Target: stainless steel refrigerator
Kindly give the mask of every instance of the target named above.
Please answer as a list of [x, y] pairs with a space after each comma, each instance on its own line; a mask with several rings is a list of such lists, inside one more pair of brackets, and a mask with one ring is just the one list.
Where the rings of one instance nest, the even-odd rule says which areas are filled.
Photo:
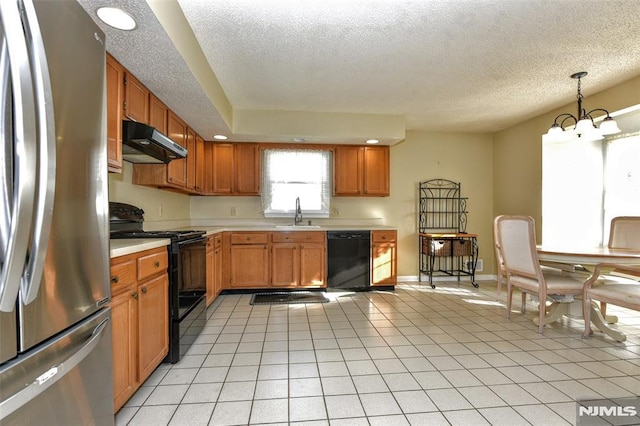
[[109, 274], [105, 90], [105, 43], [103, 33], [75, 0], [0, 0], [0, 149], [0, 279], [0, 425], [60, 425], [113, 424], [112, 360]]

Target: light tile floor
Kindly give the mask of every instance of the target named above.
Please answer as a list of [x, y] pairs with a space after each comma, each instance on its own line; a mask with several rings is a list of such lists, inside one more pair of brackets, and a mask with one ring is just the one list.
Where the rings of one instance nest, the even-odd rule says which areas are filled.
[[[251, 295], [221, 295], [208, 310], [208, 324], [179, 364], [160, 366], [115, 417], [118, 425], [218, 425], [296, 423], [327, 425], [561, 425], [576, 424], [576, 399], [613, 398], [640, 395], [640, 314], [609, 305], [609, 313], [621, 317], [617, 328], [628, 334], [627, 342], [618, 343], [596, 331], [593, 337], [582, 340], [583, 321], [565, 318], [547, 327], [541, 336], [532, 322], [537, 307], [531, 303], [525, 316], [514, 310], [510, 322], [505, 319], [504, 295], [496, 302], [494, 282], [481, 282], [478, 290], [465, 283], [439, 282], [436, 289], [410, 282], [396, 287], [396, 292], [327, 293], [331, 303], [298, 305], [250, 305]], [[519, 301], [519, 294], [514, 294], [514, 307]]]

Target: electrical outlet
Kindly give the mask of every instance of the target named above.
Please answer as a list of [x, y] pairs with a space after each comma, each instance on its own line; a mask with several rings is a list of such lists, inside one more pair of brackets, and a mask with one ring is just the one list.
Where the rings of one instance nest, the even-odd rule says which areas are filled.
[[340, 208], [336, 206], [335, 205], [332, 209], [333, 216], [340, 216]]
[[[483, 270], [483, 259], [477, 259], [475, 272], [482, 272]], [[470, 271], [471, 271], [473, 267], [473, 263], [471, 260], [467, 260], [469, 261], [466, 261], [464, 266], [465, 270]]]
[[230, 210], [230, 216], [235, 217], [237, 214], [237, 208], [235, 207], [231, 207]]
[[158, 215], [159, 217], [163, 217], [164, 211], [163, 207], [164, 206], [160, 205], [158, 207]]

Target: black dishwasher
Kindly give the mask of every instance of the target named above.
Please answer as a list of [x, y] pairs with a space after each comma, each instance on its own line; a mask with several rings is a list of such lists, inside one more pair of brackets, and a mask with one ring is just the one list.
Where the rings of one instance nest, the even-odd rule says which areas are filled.
[[355, 289], [361, 289], [370, 287], [370, 231], [327, 231], [328, 277], [328, 288]]

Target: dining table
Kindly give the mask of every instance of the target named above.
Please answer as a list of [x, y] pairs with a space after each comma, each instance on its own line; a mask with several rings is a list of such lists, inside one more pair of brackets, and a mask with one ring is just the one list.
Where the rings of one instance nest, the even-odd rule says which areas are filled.
[[[596, 265], [602, 263], [613, 265], [640, 265], [640, 250], [634, 250], [603, 247], [582, 247], [554, 245], [543, 245], [537, 245], [538, 258], [541, 264], [559, 269], [566, 273], [581, 277], [586, 281], [591, 275]], [[591, 322], [601, 331], [617, 341], [622, 342], [626, 340], [626, 335], [614, 329], [609, 325], [617, 322], [617, 317], [608, 314], [594, 301], [591, 305]], [[582, 301], [573, 301], [567, 304], [565, 300], [559, 300], [552, 303], [544, 320], [545, 325], [553, 322], [565, 315], [577, 317], [582, 317]], [[537, 322], [537, 316], [533, 322]]]

